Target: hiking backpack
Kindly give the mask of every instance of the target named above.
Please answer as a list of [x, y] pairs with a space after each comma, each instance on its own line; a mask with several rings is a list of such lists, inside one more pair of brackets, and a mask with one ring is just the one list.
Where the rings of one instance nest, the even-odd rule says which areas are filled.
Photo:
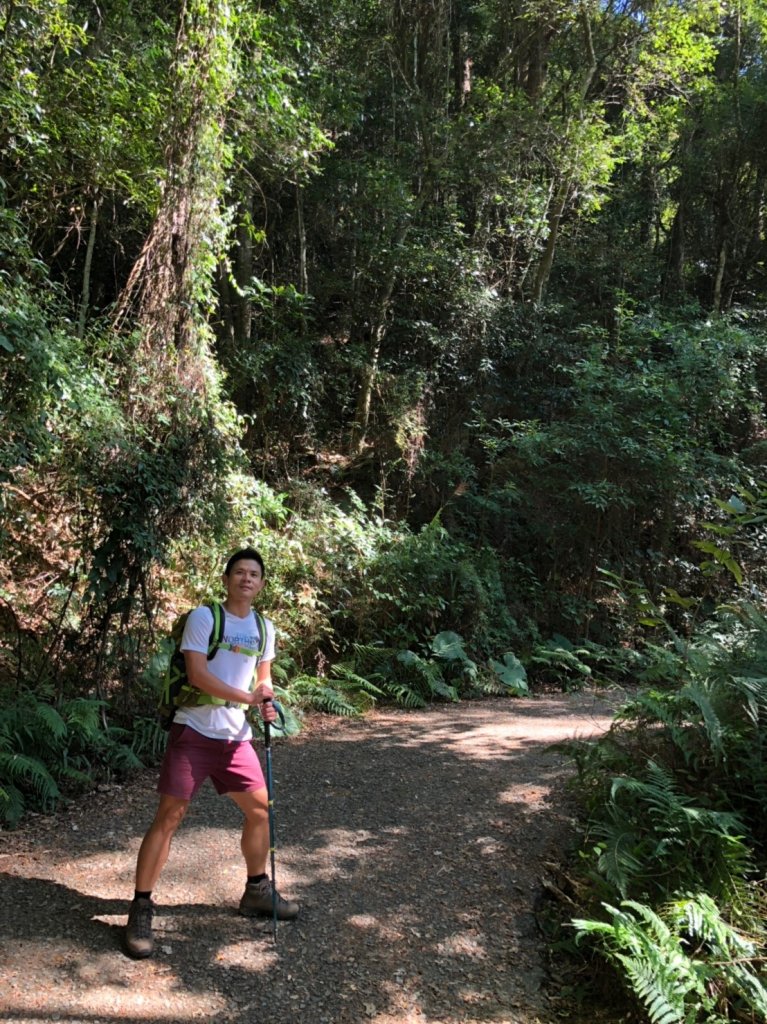
[[[174, 622], [169, 635], [173, 643], [173, 650], [164, 676], [158, 703], [158, 715], [163, 729], [169, 729], [173, 722], [176, 710], [181, 707], [192, 707], [212, 704], [246, 709], [248, 705], [232, 702], [206, 694], [190, 684], [186, 671], [185, 658], [180, 646], [190, 609], [178, 617]], [[221, 602], [211, 601], [204, 604], [212, 612], [213, 622], [208, 644], [207, 661], [211, 661], [219, 649], [235, 649], [233, 645], [224, 642], [225, 611]], [[266, 645], [266, 625], [263, 616], [254, 611], [259, 635], [259, 646], [255, 652], [256, 660], [253, 678], [264, 653]], [[254, 686], [252, 679], [249, 689]]]

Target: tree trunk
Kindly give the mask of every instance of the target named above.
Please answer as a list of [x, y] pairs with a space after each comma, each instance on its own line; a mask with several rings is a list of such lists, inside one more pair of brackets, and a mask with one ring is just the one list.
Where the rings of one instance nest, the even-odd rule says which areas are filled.
[[96, 190], [91, 207], [89, 232], [83, 274], [83, 284], [78, 314], [77, 333], [77, 338], [83, 338], [87, 319], [87, 314], [90, 302], [90, 285], [93, 255], [95, 246], [100, 205], [100, 200], [98, 196], [98, 190]]
[[[397, 267], [393, 264], [388, 275], [371, 319], [370, 341], [367, 361], [360, 374], [360, 386], [356, 403], [355, 416], [351, 431], [349, 448], [352, 455], [358, 455], [365, 445], [371, 409], [372, 397], [376, 382], [382, 345], [387, 331], [387, 317], [396, 282]], [[412, 218], [403, 222], [393, 243], [392, 252], [396, 253], [404, 243], [412, 222]]]
[[243, 195], [240, 205], [240, 223], [237, 230], [237, 244], [235, 258], [235, 280], [239, 289], [236, 295], [232, 296], [234, 302], [233, 315], [236, 342], [240, 343], [250, 341], [252, 326], [252, 302], [249, 291], [253, 277], [253, 242], [250, 229], [254, 206], [254, 190], [252, 182], [248, 182], [243, 189]]
[[556, 246], [559, 228], [569, 192], [569, 180], [561, 183], [558, 189], [553, 202], [550, 206], [547, 217], [548, 227], [548, 235], [543, 255], [537, 271], [531, 298], [534, 303], [538, 304], [542, 301], [552, 268]]
[[299, 251], [299, 290], [306, 296], [309, 292], [307, 265], [307, 242], [304, 215], [303, 191], [300, 185], [296, 185], [296, 202], [297, 224]]
[[[166, 180], [157, 216], [115, 308], [114, 323], [116, 330], [131, 322], [141, 328], [142, 349], [156, 371], [170, 365], [193, 386], [204, 388], [205, 375], [200, 369], [194, 342], [198, 339], [199, 315], [196, 295], [200, 288], [201, 254], [215, 228], [214, 212], [220, 197], [223, 125], [231, 81], [223, 71], [229, 65], [232, 42], [229, 7], [220, 0], [198, 0], [193, 4], [182, 1], [173, 70], [173, 106], [171, 111], [166, 156]], [[210, 75], [209, 68], [221, 67], [221, 74]]]
[[720, 246], [717, 270], [714, 283], [713, 292], [713, 300], [712, 304], [714, 312], [721, 312], [722, 308], [722, 289], [727, 259], [727, 240], [723, 239]]
[[684, 290], [685, 231], [686, 223], [684, 195], [679, 202], [672, 226], [669, 243], [669, 257], [661, 289], [663, 297], [667, 298], [675, 294], [682, 294]]

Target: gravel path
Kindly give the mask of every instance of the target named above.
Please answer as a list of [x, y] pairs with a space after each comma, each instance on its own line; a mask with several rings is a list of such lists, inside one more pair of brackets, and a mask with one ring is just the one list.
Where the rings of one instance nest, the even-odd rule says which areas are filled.
[[297, 922], [280, 924], [275, 947], [270, 923], [245, 919], [235, 913], [245, 880], [239, 854], [239, 811], [206, 784], [185, 818], [157, 890], [157, 953], [151, 960], [135, 962], [122, 955], [121, 942], [138, 846], [154, 810], [156, 772], [144, 772], [124, 786], [112, 785], [52, 818], [35, 817], [22, 831], [0, 833], [0, 1021], [21, 1024], [61, 1021], [78, 1024], [212, 1020], [244, 1024], [481, 1024], [552, 1024], [557, 1014], [545, 995], [545, 954], [532, 911], [550, 860], [557, 859], [571, 835], [572, 809], [563, 784], [572, 771], [564, 756], [549, 747], [560, 739], [597, 735], [609, 725], [609, 707], [593, 695], [577, 694], [521, 700], [496, 700], [436, 707], [424, 712], [381, 711], [363, 720], [314, 719], [305, 735], [273, 745], [278, 887], [303, 906]]

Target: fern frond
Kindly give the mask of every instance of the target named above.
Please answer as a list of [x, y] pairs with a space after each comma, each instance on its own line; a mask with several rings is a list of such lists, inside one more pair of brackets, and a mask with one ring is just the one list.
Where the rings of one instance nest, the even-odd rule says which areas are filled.
[[167, 732], [156, 717], [148, 718], [135, 718], [133, 725], [131, 745], [134, 752], [138, 758], [148, 756], [155, 761], [165, 749], [167, 741]]
[[291, 695], [319, 711], [346, 717], [356, 717], [361, 713], [360, 709], [349, 695], [342, 693], [338, 688], [328, 685], [327, 681], [320, 678], [303, 675], [292, 681], [289, 691]]
[[720, 719], [713, 705], [711, 698], [710, 686], [702, 682], [694, 681], [685, 685], [680, 692], [680, 698], [692, 704], [699, 712], [702, 718], [709, 747], [713, 752], [717, 763], [722, 761], [726, 755], [724, 743], [724, 730]]
[[6, 780], [5, 784], [0, 784], [0, 820], [13, 827], [20, 821], [25, 809], [25, 801], [22, 792]]
[[634, 832], [623, 829], [619, 826], [614, 829], [607, 825], [594, 828], [594, 836], [604, 840], [597, 861], [597, 869], [623, 897], [627, 894], [633, 881], [644, 869], [644, 860], [637, 853], [640, 847], [639, 838]]
[[445, 682], [441, 675], [436, 675], [431, 681], [431, 688], [433, 693], [444, 698], [452, 702], [456, 702], [460, 699], [456, 687]]
[[386, 685], [387, 691], [394, 693], [394, 687], [403, 686], [422, 697], [426, 701], [436, 695], [454, 701], [458, 699], [457, 689], [446, 682], [439, 665], [435, 662], [426, 660], [410, 650], [398, 651], [392, 667], [393, 680]]
[[386, 688], [387, 694], [393, 698], [397, 703], [404, 707], [411, 708], [423, 708], [427, 706], [427, 701], [418, 693], [406, 684], [402, 683], [391, 683]]
[[16, 789], [25, 787], [35, 792], [43, 803], [47, 805], [52, 805], [59, 799], [60, 793], [53, 777], [43, 763], [38, 759], [24, 754], [0, 752], [0, 786], [10, 782]]
[[357, 717], [361, 710], [337, 689], [326, 685], [317, 685], [309, 695], [312, 706], [321, 711], [329, 712], [336, 715], [348, 717]]
[[144, 767], [143, 763], [131, 747], [123, 743], [117, 743], [111, 742], [106, 750], [106, 756], [109, 767], [121, 773], [126, 773], [140, 769]]
[[574, 920], [578, 941], [588, 935], [595, 938], [603, 955], [618, 966], [638, 1000], [644, 1005], [653, 1024], [678, 1024], [721, 1019], [711, 1014], [722, 1000], [739, 1005], [746, 1015], [737, 1019], [765, 1019], [767, 1015], [767, 991], [759, 975], [762, 962], [758, 941], [735, 929], [723, 916], [721, 910], [707, 893], [681, 896], [657, 911], [637, 901], [624, 901], [619, 909], [603, 903], [610, 921]]
[[78, 733], [88, 740], [96, 739], [102, 731], [101, 715], [105, 702], [100, 700], [79, 697], [69, 700], [62, 705], [62, 716], [70, 729]]
[[374, 644], [354, 644], [353, 648], [355, 652], [355, 664], [359, 672], [370, 673], [386, 668], [398, 653], [398, 649]]
[[65, 790], [69, 789], [86, 790], [92, 787], [94, 783], [93, 773], [82, 770], [70, 764], [64, 764], [58, 766], [55, 771], [57, 781], [63, 786]]
[[341, 662], [333, 665], [329, 673], [330, 677], [344, 684], [344, 688], [357, 689], [374, 697], [384, 696], [383, 690], [369, 679], [356, 672], [354, 663]]
[[685, 1019], [684, 1006], [685, 988], [678, 986], [668, 986], [661, 954], [649, 957], [649, 962], [638, 960], [623, 954], [616, 954], [616, 960], [623, 965], [627, 977], [636, 995], [646, 1008], [650, 1021], [654, 1024], [683, 1024]]
[[67, 727], [66, 723], [60, 714], [53, 706], [37, 702], [34, 711], [35, 718], [39, 723], [50, 735], [55, 740], [63, 740], [67, 734]]

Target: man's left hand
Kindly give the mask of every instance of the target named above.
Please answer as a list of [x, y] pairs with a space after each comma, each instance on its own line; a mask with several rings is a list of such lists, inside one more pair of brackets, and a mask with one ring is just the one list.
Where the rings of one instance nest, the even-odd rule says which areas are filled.
[[273, 703], [274, 695], [272, 689], [268, 686], [264, 684], [259, 684], [254, 691], [254, 704], [257, 704], [262, 718], [266, 722], [271, 723], [277, 720], [278, 716]]

